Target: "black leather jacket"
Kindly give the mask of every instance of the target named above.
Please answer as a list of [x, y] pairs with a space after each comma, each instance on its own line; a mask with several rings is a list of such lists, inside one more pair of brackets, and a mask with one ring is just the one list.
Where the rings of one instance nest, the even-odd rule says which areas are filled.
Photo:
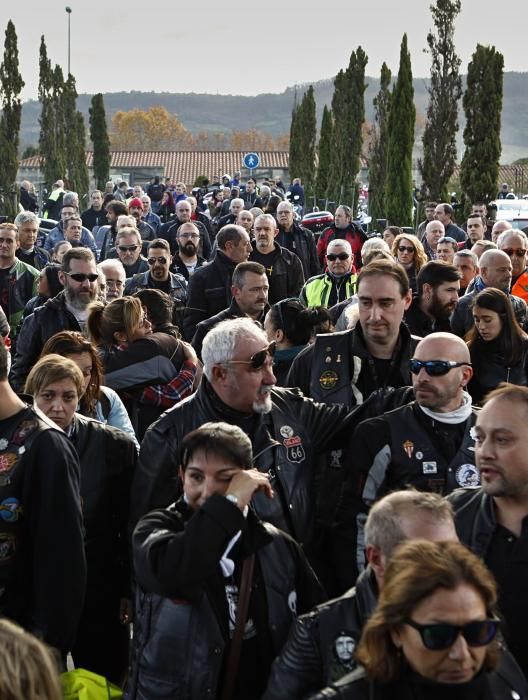
[[294, 222], [291, 230], [287, 233], [284, 228], [279, 226], [279, 232], [275, 241], [281, 246], [289, 250], [300, 258], [302, 265], [305, 279], [308, 279], [320, 273], [321, 271], [316, 249], [315, 239], [313, 233], [309, 230], [296, 222]]
[[17, 348], [10, 374], [10, 382], [15, 390], [19, 392], [23, 390], [25, 381], [31, 368], [38, 358], [46, 341], [53, 335], [64, 330], [69, 330], [81, 332], [81, 328], [74, 315], [66, 308], [64, 292], [60, 292], [57, 296], [50, 299], [23, 320], [18, 337]]
[[323, 450], [331, 443], [333, 449], [346, 445], [352, 430], [361, 417], [343, 406], [324, 406], [313, 402], [294, 390], [278, 388], [271, 391], [273, 407], [270, 413], [246, 417], [223, 405], [204, 376], [198, 391], [161, 416], [146, 432], [141, 449], [139, 463], [132, 490], [131, 516], [135, 522], [147, 512], [157, 507], [164, 507], [175, 501], [179, 494], [178, 471], [178, 450], [184, 435], [208, 421], [224, 420], [238, 425], [247, 432], [252, 441], [256, 467], [269, 475], [277, 497], [271, 500], [257, 493], [253, 501], [257, 516], [290, 533], [301, 543], [310, 539], [314, 513], [314, 482], [316, 467], [316, 452]]
[[377, 604], [377, 587], [373, 571], [367, 568], [360, 576], [355, 586], [342, 596], [319, 606], [312, 611], [298, 618], [280, 655], [273, 663], [268, 685], [262, 700], [281, 700], [286, 697], [290, 700], [303, 699], [309, 694], [325, 687], [352, 671], [356, 665], [353, 655], [353, 651], [359, 640], [362, 629]]
[[[263, 611], [255, 617], [254, 642], [268, 638], [268, 643], [259, 642], [260, 653], [258, 662], [262, 667], [259, 688], [255, 687], [253, 697], [260, 696], [271, 661], [283, 645], [296, 612], [302, 612], [321, 601], [322, 591], [300, 548], [292, 539], [269, 524], [258, 521], [250, 511], [246, 520], [236, 505], [219, 495], [213, 495], [195, 513], [181, 500], [167, 509], [150, 513], [141, 520], [134, 533], [134, 567], [140, 587], [135, 623], [135, 632], [127, 698], [131, 700], [173, 700], [177, 698], [196, 700], [218, 697], [229, 634], [228, 617], [233, 623], [233, 611], [224, 606], [226, 582], [237, 587], [243, 560], [253, 552], [256, 556], [249, 611], [250, 620], [257, 609]], [[243, 534], [229, 555], [235, 565], [232, 578], [224, 578], [219, 567], [220, 558], [230, 541], [240, 530]]]

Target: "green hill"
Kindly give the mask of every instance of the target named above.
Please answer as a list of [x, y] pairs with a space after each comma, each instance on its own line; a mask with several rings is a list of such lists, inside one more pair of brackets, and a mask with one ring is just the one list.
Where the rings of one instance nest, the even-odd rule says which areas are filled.
[[[176, 113], [186, 128], [193, 133], [203, 130], [214, 132], [226, 132], [255, 128], [276, 136], [289, 132], [291, 112], [296, 93], [300, 98], [305, 86], [290, 88], [279, 94], [262, 94], [252, 97], [229, 95], [162, 93], [147, 92], [107, 93], [104, 97], [108, 120], [116, 111], [125, 111], [135, 108], [146, 109], [154, 105], [163, 105], [170, 113]], [[528, 128], [525, 116], [528, 112], [528, 73], [511, 73], [504, 74], [504, 95], [501, 133], [503, 148], [502, 162], [509, 162], [528, 155]], [[23, 104], [21, 136], [22, 147], [38, 143], [39, 129], [38, 120], [40, 109], [39, 101], [30, 101]], [[330, 104], [333, 91], [333, 83], [331, 79], [313, 83], [318, 115], [320, 120], [324, 104]], [[428, 102], [427, 79], [417, 78], [414, 82], [416, 107], [418, 114], [424, 116]], [[369, 77], [365, 96], [366, 116], [370, 121], [373, 117], [372, 101], [379, 88], [379, 79]], [[81, 94], [78, 100], [78, 108], [84, 113], [87, 121], [91, 95]], [[459, 148], [462, 144], [463, 113], [460, 117]]]

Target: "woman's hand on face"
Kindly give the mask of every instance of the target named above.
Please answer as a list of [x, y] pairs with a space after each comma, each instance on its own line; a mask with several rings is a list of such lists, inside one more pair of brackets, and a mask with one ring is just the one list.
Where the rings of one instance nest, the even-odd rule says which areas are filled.
[[248, 506], [255, 492], [259, 491], [263, 491], [268, 498], [274, 498], [274, 493], [269, 481], [267, 474], [261, 473], [256, 468], [241, 471], [236, 474], [231, 481], [225, 495], [232, 495], [236, 497], [238, 502], [238, 507], [243, 510]]

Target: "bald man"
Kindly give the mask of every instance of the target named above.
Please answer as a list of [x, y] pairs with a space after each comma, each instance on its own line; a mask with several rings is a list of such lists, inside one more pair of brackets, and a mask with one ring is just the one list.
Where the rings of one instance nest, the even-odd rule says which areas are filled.
[[463, 340], [449, 333], [432, 333], [419, 343], [410, 362], [415, 401], [382, 416], [364, 421], [356, 429], [352, 439], [353, 457], [348, 466], [350, 479], [360, 477], [359, 489], [363, 510], [356, 519], [358, 530], [357, 562], [360, 566], [363, 549], [362, 523], [369, 508], [386, 493], [411, 485], [420, 490], [446, 494], [459, 487], [476, 488], [480, 486], [479, 473], [475, 465], [474, 452], [475, 441], [470, 433], [476, 417], [470, 396], [465, 389], [473, 374], [468, 348]]
[[523, 328], [526, 321], [527, 309], [526, 302], [521, 298], [509, 293], [512, 280], [512, 261], [505, 251], [491, 249], [485, 251], [481, 256], [479, 262], [479, 274], [476, 278], [472, 291], [460, 298], [450, 320], [451, 331], [462, 339], [473, 326], [472, 308], [475, 296], [485, 288], [492, 287], [499, 289], [508, 294], [515, 314], [519, 323]]

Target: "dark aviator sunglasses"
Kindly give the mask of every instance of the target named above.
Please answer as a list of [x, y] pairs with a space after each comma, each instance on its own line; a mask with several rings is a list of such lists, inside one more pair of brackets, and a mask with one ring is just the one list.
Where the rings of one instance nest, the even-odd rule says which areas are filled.
[[429, 376], [442, 376], [447, 374], [453, 368], [464, 366], [472, 366], [470, 362], [460, 362], [437, 360], [422, 361], [415, 359], [411, 359], [409, 362], [409, 366], [411, 373], [418, 375], [421, 369], [424, 368], [426, 372]]

